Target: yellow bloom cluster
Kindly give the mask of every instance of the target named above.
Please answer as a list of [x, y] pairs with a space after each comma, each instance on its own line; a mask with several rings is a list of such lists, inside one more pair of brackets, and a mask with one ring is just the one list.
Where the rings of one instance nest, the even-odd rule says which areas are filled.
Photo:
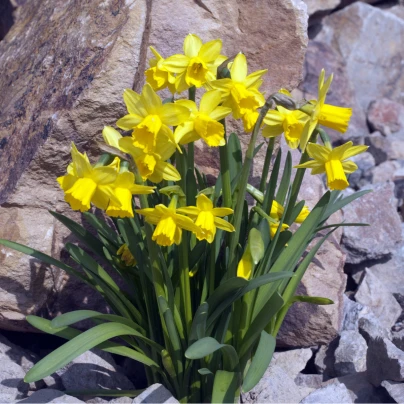
[[[143, 185], [143, 180], [158, 184], [164, 181], [181, 181], [181, 175], [170, 159], [176, 151], [182, 154], [183, 146], [201, 139], [210, 147], [226, 147], [226, 140], [223, 120], [231, 114], [236, 119], [242, 119], [246, 133], [252, 131], [259, 115], [259, 110], [265, 103], [264, 95], [259, 90], [263, 82], [262, 77], [268, 70], [261, 70], [248, 74], [247, 58], [241, 52], [227, 62], [227, 58], [221, 54], [223, 41], [217, 39], [204, 43], [197, 35], [188, 34], [183, 42], [183, 53], [163, 58], [154, 47], [150, 48], [154, 56], [150, 61], [150, 66], [145, 72], [146, 83], [140, 93], [126, 88], [123, 97], [128, 113], [116, 121], [117, 128], [131, 133], [123, 136], [116, 128], [105, 126], [102, 133], [105, 144], [118, 150], [113, 161], [106, 165], [100, 162], [92, 166], [87, 155], [79, 152], [73, 143], [71, 153], [73, 162], [68, 166], [66, 174], [57, 179], [65, 194], [65, 199], [73, 210], [85, 211], [90, 209], [92, 204], [113, 217], [133, 217], [133, 195], [152, 194], [156, 187]], [[318, 100], [312, 100], [294, 111], [279, 105], [264, 116], [262, 135], [268, 138], [279, 136], [283, 133], [290, 148], [304, 150], [313, 160], [300, 164], [297, 168], [312, 168], [312, 174], [326, 173], [330, 189], [344, 189], [348, 184], [345, 174], [353, 172], [357, 167], [348, 158], [365, 150], [365, 146], [352, 146], [352, 141], [334, 149], [328, 143], [322, 146], [308, 142], [313, 132], [320, 124], [344, 133], [347, 129], [352, 109], [325, 104], [325, 99], [332, 80], [332, 75], [326, 80], [323, 70], [319, 78]], [[198, 240], [213, 242], [217, 228], [231, 232], [235, 228], [222, 218], [234, 212], [229, 208], [214, 207], [212, 201], [201, 193], [197, 198], [196, 206], [176, 207], [176, 197], [168, 207], [160, 204], [152, 208], [135, 210], [150, 223], [156, 225], [153, 238], [160, 245], [168, 246], [181, 241], [182, 230], [192, 231]], [[283, 215], [283, 207], [274, 201], [270, 216], [278, 220]], [[164, 102], [156, 92], [167, 88], [173, 97]], [[205, 91], [197, 104], [195, 100], [195, 89], [204, 87]], [[190, 88], [190, 99], [174, 98], [178, 94]], [[131, 158], [135, 165], [122, 164], [122, 152]], [[271, 222], [270, 231], [273, 238], [278, 226]], [[227, 71], [227, 77], [218, 77], [218, 66], [221, 72]], [[305, 206], [297, 220], [309, 212]], [[283, 96], [292, 97], [287, 90], [282, 89]], [[135, 170], [139, 175], [140, 183], [135, 183]], [[288, 227], [284, 224], [282, 231]]]

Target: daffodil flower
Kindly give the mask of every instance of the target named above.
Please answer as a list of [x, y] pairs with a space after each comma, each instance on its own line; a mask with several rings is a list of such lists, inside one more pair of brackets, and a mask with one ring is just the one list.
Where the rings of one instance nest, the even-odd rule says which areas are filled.
[[150, 49], [156, 58], [154, 58], [149, 60], [150, 68], [145, 71], [146, 82], [149, 83], [154, 90], [157, 91], [161, 90], [167, 87], [174, 94], [176, 90], [175, 87], [175, 76], [167, 70], [164, 64], [165, 59], [150, 45]]
[[258, 90], [263, 82], [261, 78], [268, 70], [260, 70], [249, 75], [247, 75], [248, 70], [246, 56], [240, 52], [235, 58], [230, 68], [231, 78], [226, 78], [213, 81], [209, 83], [209, 87], [220, 91], [222, 96], [222, 106], [231, 108], [235, 119], [243, 118], [244, 128], [249, 133], [252, 129], [259, 114], [255, 111], [264, 105], [265, 101], [264, 97]]
[[342, 190], [348, 187], [349, 185], [345, 174], [350, 174], [357, 170], [357, 166], [354, 162], [347, 160], [349, 158], [364, 152], [368, 149], [368, 146], [353, 146], [353, 143], [350, 141], [333, 149], [327, 146], [323, 146], [312, 143], [308, 143], [307, 148], [308, 155], [313, 159], [297, 166], [294, 168], [312, 168], [311, 174], [314, 175], [326, 172], [327, 180], [328, 187], [332, 190]]
[[[272, 240], [274, 238], [277, 231], [279, 227], [280, 223], [280, 222], [275, 223], [271, 222], [268, 222], [270, 230], [270, 236]], [[287, 224], [283, 223], [280, 231], [282, 232], [286, 230], [286, 229], [290, 227]]]
[[349, 121], [352, 114], [352, 108], [347, 108], [325, 104], [325, 99], [333, 78], [332, 73], [328, 78], [324, 84], [325, 73], [324, 68], [320, 74], [318, 84], [318, 101], [311, 101], [312, 107], [310, 110], [310, 117], [305, 126], [301, 138], [301, 149], [304, 150], [309, 139], [316, 126], [320, 124], [335, 130], [341, 133], [345, 133], [348, 128]]
[[169, 139], [174, 142], [174, 136], [172, 131], [168, 126], [177, 126], [189, 118], [189, 109], [181, 105], [172, 103], [163, 104], [159, 96], [155, 93], [150, 84], [146, 83], [140, 95], [130, 89], [126, 89], [123, 96], [129, 114], [123, 117], [116, 122], [117, 126], [124, 130], [133, 130], [132, 136], [134, 145], [139, 148], [144, 150], [145, 153], [154, 152], [159, 134], [165, 136]]
[[[284, 213], [284, 207], [275, 200], [273, 200], [270, 213], [270, 217], [276, 220], [280, 220], [282, 217]], [[309, 208], [305, 205], [301, 210], [299, 214], [295, 220], [295, 223], [302, 223], [307, 217], [310, 212]]]
[[173, 244], [180, 244], [182, 237], [182, 230], [192, 231], [196, 234], [199, 233], [199, 229], [193, 221], [189, 217], [176, 213], [176, 200], [172, 199], [168, 207], [162, 204], [158, 204], [155, 208], [138, 209], [136, 212], [145, 217], [146, 222], [156, 225], [152, 238], [158, 244], [162, 246], [170, 246]]
[[290, 110], [278, 105], [276, 110], [269, 110], [264, 119], [264, 123], [268, 126], [265, 126], [262, 132], [262, 136], [269, 138], [278, 136], [284, 133], [286, 142], [291, 149], [295, 149], [299, 146], [300, 140], [305, 124], [309, 119], [308, 115], [298, 110]]
[[206, 240], [211, 244], [214, 240], [217, 228], [230, 232], [234, 232], [235, 228], [229, 223], [221, 218], [233, 214], [233, 210], [229, 208], [214, 208], [212, 201], [203, 194], [201, 194], [196, 198], [197, 205], [177, 209], [177, 212], [184, 214], [194, 219], [195, 219], [195, 224], [201, 231], [195, 234], [198, 240]]
[[196, 35], [190, 34], [185, 37], [183, 47], [184, 55], [178, 54], [172, 56], [165, 59], [163, 65], [169, 72], [177, 74], [175, 85], [177, 92], [181, 92], [192, 86], [201, 87], [208, 81], [212, 81], [216, 78], [217, 68], [226, 58], [220, 54], [222, 46], [222, 41], [218, 39], [207, 42], [203, 44], [201, 39]]
[[127, 267], [132, 267], [136, 266], [136, 261], [132, 254], [131, 253], [127, 245], [128, 244], [124, 244], [118, 249], [117, 254], [121, 256], [121, 259]]
[[218, 105], [222, 102], [220, 92], [216, 90], [212, 90], [205, 93], [201, 98], [199, 112], [195, 102], [188, 100], [179, 100], [175, 102], [188, 108], [190, 112], [190, 116], [188, 120], [178, 126], [174, 133], [176, 143], [181, 144], [186, 144], [202, 138], [209, 147], [225, 146], [224, 131], [223, 123], [217, 122], [231, 113], [231, 109], [224, 107]]
[[57, 180], [65, 194], [65, 201], [70, 204], [72, 210], [86, 211], [90, 209], [92, 203], [97, 207], [101, 209], [106, 210], [111, 200], [119, 206], [121, 202], [116, 197], [113, 191], [113, 183], [116, 181], [117, 175], [116, 169], [111, 166], [92, 167], [86, 154], [81, 154], [72, 142], [71, 150], [72, 162], [67, 169], [67, 175], [58, 177]]
[[104, 127], [102, 134], [105, 142], [109, 145], [119, 149], [124, 152], [130, 154], [134, 161], [138, 169], [140, 174], [144, 180], [148, 179], [152, 182], [157, 183], [161, 182], [163, 179], [171, 181], [178, 181], [182, 178], [175, 167], [166, 161], [172, 156], [176, 149], [176, 145], [167, 139], [162, 138], [158, 141], [154, 152], [145, 153], [144, 150], [134, 145], [133, 137], [122, 137], [118, 131], [111, 127]]
[[107, 215], [114, 217], [133, 217], [132, 200], [132, 195], [149, 194], [154, 193], [154, 187], [147, 186], [135, 184], [135, 178], [132, 172], [127, 171], [119, 173], [116, 180], [112, 185], [114, 194], [115, 194], [116, 198], [120, 203], [119, 205], [111, 201], [106, 211]]

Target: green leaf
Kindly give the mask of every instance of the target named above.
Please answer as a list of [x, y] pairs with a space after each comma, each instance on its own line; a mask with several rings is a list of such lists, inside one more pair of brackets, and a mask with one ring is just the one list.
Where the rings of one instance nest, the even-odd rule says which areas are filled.
[[101, 234], [111, 242], [118, 247], [123, 244], [115, 230], [107, 225], [106, 221], [101, 220], [96, 216], [92, 213], [88, 212], [84, 212], [83, 215], [84, 219], [100, 234]]
[[333, 303], [335, 302], [330, 299], [322, 297], [301, 296], [300, 296], [299, 295], [292, 297], [291, 303], [297, 302], [301, 302], [318, 305], [328, 305], [335, 304]]
[[242, 156], [241, 145], [238, 137], [235, 133], [231, 133], [229, 137], [227, 142], [227, 146], [229, 158], [229, 168], [231, 181], [233, 181], [237, 174], [241, 171], [242, 163]]
[[53, 211], [48, 212], [63, 224], [81, 241], [96, 254], [103, 258], [103, 245], [100, 240], [88, 231], [83, 227], [74, 221], [67, 217], [63, 215]]
[[263, 240], [261, 234], [256, 228], [252, 228], [249, 234], [248, 242], [250, 250], [251, 255], [253, 259], [255, 265], [257, 265], [264, 255], [265, 249]]
[[282, 151], [283, 150], [279, 149], [276, 157], [267, 188], [264, 196], [264, 200], [262, 205], [262, 209], [269, 214], [272, 204], [274, 197], [277, 184], [280, 166], [281, 161]]
[[203, 256], [207, 246], [207, 242], [204, 240], [200, 241], [198, 241], [195, 246], [192, 250], [189, 256], [189, 268], [194, 268], [201, 259]]
[[194, 167], [190, 168], [188, 168], [186, 175], [186, 201], [188, 206], [195, 206], [196, 201], [195, 197], [197, 193], [197, 185], [194, 173]]
[[206, 327], [206, 322], [208, 314], [209, 306], [207, 302], [203, 302], [198, 308], [196, 312], [192, 323], [190, 335], [189, 340], [191, 344], [198, 339], [205, 337]]
[[240, 380], [240, 373], [234, 372], [229, 372], [221, 370], [218, 370], [215, 375], [213, 387], [212, 398], [212, 403], [237, 403], [239, 398]]
[[259, 342], [250, 366], [244, 379], [242, 387], [243, 392], [245, 393], [249, 391], [255, 387], [261, 379], [268, 367], [271, 361], [276, 345], [276, 340], [274, 337], [263, 330], [261, 334]]
[[207, 375], [211, 375], [215, 374], [213, 372], [206, 368], [200, 368], [199, 370], [198, 368], [198, 373], [205, 376]]
[[[94, 327], [71, 340], [66, 343], [41, 360], [29, 370], [24, 379], [26, 383], [36, 382], [53, 373], [67, 364], [80, 355], [89, 350], [114, 337], [125, 335], [134, 335], [134, 330], [126, 325], [115, 323], [106, 323]], [[133, 351], [138, 361], [148, 366], [158, 366], [154, 361], [142, 354]]]
[[292, 171], [292, 165], [291, 154], [289, 150], [287, 156], [284, 167], [284, 169], [280, 184], [278, 188], [277, 194], [275, 199], [279, 204], [283, 205], [289, 188], [291, 175]]

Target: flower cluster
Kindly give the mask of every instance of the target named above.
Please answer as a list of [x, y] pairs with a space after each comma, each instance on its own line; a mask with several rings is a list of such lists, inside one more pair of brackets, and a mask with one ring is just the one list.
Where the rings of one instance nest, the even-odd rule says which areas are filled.
[[[140, 94], [128, 88], [124, 92], [123, 97], [128, 113], [116, 122], [117, 128], [130, 132], [130, 136], [124, 136], [115, 128], [106, 126], [102, 132], [105, 143], [119, 152], [107, 162], [102, 159], [93, 166], [85, 153], [81, 153], [72, 145], [72, 162], [67, 169], [67, 174], [57, 179], [65, 194], [65, 199], [73, 210], [86, 211], [93, 205], [113, 217], [134, 217], [134, 196], [154, 193], [159, 184], [168, 185], [181, 180], [181, 174], [173, 161], [175, 153], [183, 154], [183, 146], [202, 139], [209, 147], [226, 147], [224, 119], [231, 114], [236, 119], [241, 119], [246, 132], [252, 132], [265, 101], [264, 95], [260, 90], [266, 70], [259, 70], [249, 74], [245, 55], [241, 52], [229, 60], [221, 54], [222, 42], [219, 38], [205, 43], [196, 35], [190, 33], [184, 40], [183, 53], [163, 58], [155, 48], [150, 48], [155, 58], [150, 60], [150, 66], [145, 72], [146, 82]], [[299, 109], [289, 109], [281, 105], [269, 110], [263, 118], [262, 136], [268, 138], [277, 137], [283, 133], [288, 146], [293, 149], [300, 148], [311, 160], [300, 163], [296, 168], [312, 168], [311, 174], [326, 173], [328, 188], [341, 190], [349, 186], [346, 175], [356, 170], [357, 166], [349, 158], [366, 150], [366, 146], [354, 146], [349, 142], [333, 149], [329, 141], [323, 138], [324, 146], [316, 144], [317, 128], [322, 125], [344, 133], [347, 129], [352, 109], [325, 104], [325, 99], [332, 80], [332, 74], [326, 81], [324, 70], [320, 74], [318, 88], [318, 99], [303, 103]], [[160, 204], [135, 210], [148, 222], [156, 226], [153, 238], [159, 245], [168, 246], [181, 243], [182, 229], [192, 232], [198, 240], [213, 242], [217, 228], [230, 232], [234, 231], [234, 226], [222, 218], [234, 213], [230, 206], [215, 207], [212, 200], [202, 193], [196, 196], [196, 206], [177, 206], [178, 196], [173, 197], [168, 205]], [[270, 233], [272, 237], [276, 233], [284, 208], [274, 200], [271, 211]], [[168, 88], [173, 97], [164, 103], [156, 92]], [[198, 105], [195, 101], [195, 88], [205, 88]], [[300, 223], [308, 212], [306, 206], [296, 221]], [[130, 157], [134, 168], [122, 159], [122, 153]], [[181, 93], [189, 88], [189, 99], [181, 99]], [[280, 93], [289, 98], [292, 94], [281, 88]], [[227, 71], [223, 78], [217, 71]], [[288, 224], [282, 224], [282, 231], [288, 228]]]

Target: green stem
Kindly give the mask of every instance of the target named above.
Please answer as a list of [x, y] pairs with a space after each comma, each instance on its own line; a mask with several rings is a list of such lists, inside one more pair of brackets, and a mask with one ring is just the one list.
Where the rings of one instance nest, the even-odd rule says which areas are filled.
[[[192, 142], [188, 144], [188, 159], [187, 166], [193, 170], [195, 165], [194, 162], [194, 142]], [[191, 86], [188, 91], [189, 95], [189, 100], [190, 100], [195, 102], [196, 94], [196, 90], [195, 86]]]
[[192, 307], [191, 296], [190, 283], [189, 272], [188, 249], [188, 237], [186, 233], [183, 233], [181, 242], [178, 247], [179, 251], [180, 275], [180, 286], [181, 308], [182, 314], [185, 321], [185, 332], [186, 339], [189, 335], [192, 322]]
[[259, 187], [259, 190], [263, 193], [266, 187], [266, 183], [268, 175], [270, 163], [274, 148], [275, 140], [273, 136], [272, 138], [270, 138], [266, 153], [263, 169], [263, 171]]
[[222, 189], [223, 201], [222, 206], [232, 208], [231, 181], [229, 167], [229, 160], [227, 144], [225, 120], [224, 119], [220, 122], [224, 125], [224, 133], [225, 145], [219, 147], [220, 161], [220, 168], [222, 183]]

